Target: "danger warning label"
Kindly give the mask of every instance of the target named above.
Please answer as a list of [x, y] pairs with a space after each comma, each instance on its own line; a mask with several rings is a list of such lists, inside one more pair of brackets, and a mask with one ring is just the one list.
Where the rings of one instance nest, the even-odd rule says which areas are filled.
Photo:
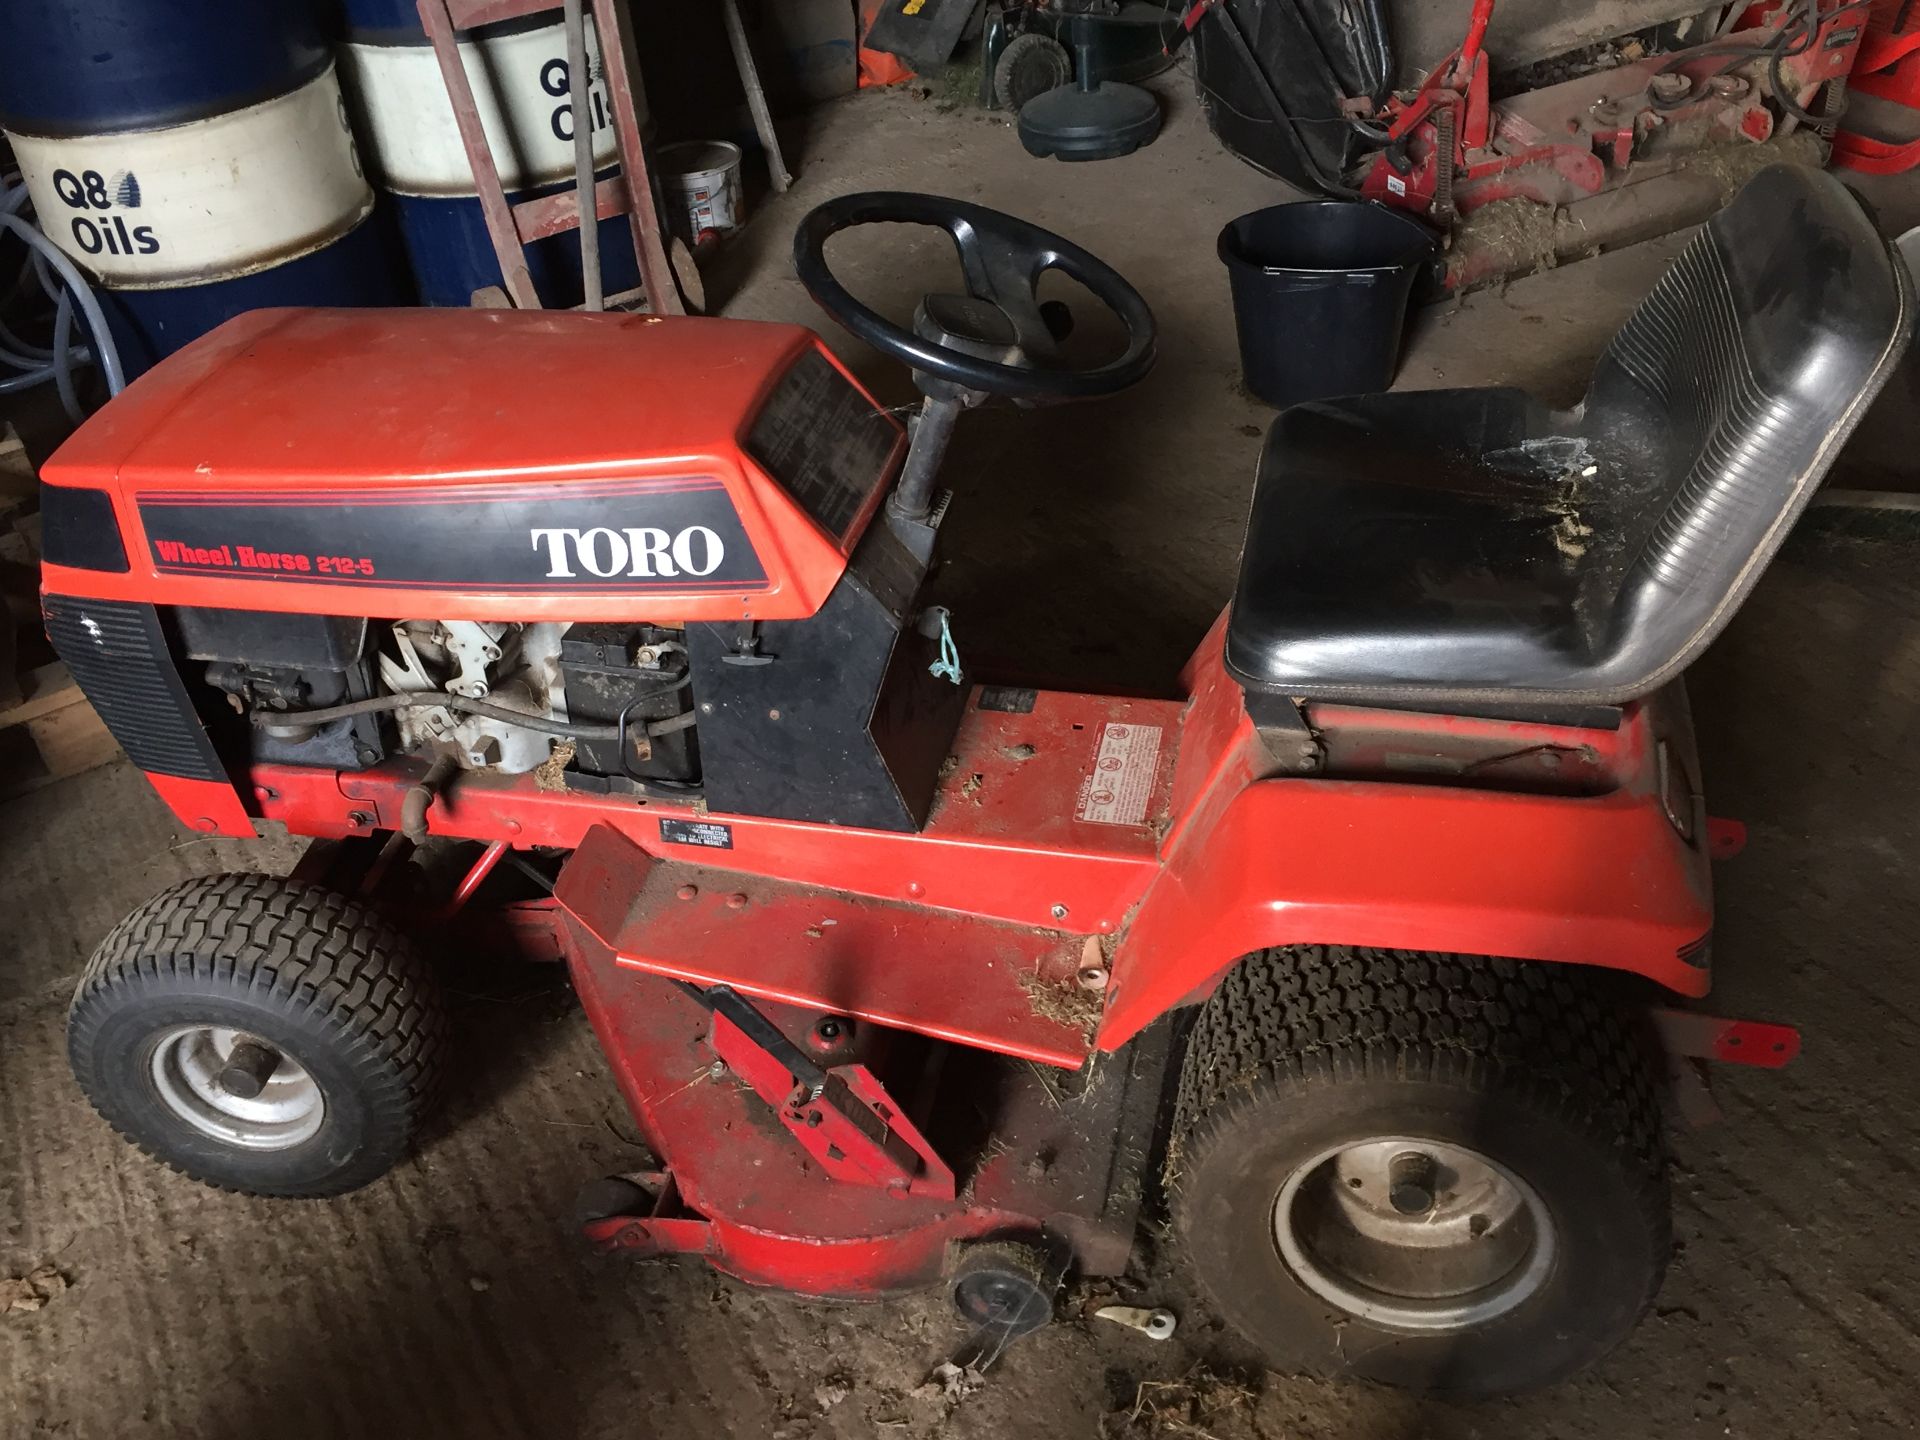
[[1077, 816], [1085, 822], [1118, 825], [1139, 825], [1144, 822], [1154, 785], [1162, 733], [1159, 727], [1110, 723], [1103, 728], [1090, 772], [1081, 784]]

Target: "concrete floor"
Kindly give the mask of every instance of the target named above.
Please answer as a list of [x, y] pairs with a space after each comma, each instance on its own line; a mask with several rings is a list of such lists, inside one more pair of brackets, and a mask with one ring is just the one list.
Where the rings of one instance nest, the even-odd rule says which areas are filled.
[[[176, 877], [228, 867], [286, 868], [293, 848], [190, 838], [122, 763], [0, 808], [0, 1278], [51, 1263], [72, 1285], [38, 1313], [0, 1318], [0, 1435], [233, 1437], [826, 1437], [1182, 1435], [1304, 1437], [1890, 1436], [1910, 1433], [1920, 1392], [1920, 1168], [1920, 975], [1909, 965], [1920, 895], [1907, 867], [1920, 857], [1920, 612], [1910, 546], [1806, 528], [1693, 677], [1714, 809], [1750, 823], [1749, 851], [1720, 870], [1720, 1004], [1804, 1026], [1806, 1056], [1785, 1074], [1724, 1073], [1725, 1126], [1674, 1139], [1678, 1252], [1654, 1315], [1610, 1361], [1555, 1393], [1470, 1408], [1437, 1407], [1376, 1390], [1256, 1374], [1155, 1389], [1232, 1356], [1171, 1279], [1150, 1291], [1183, 1307], [1186, 1339], [1162, 1347], [1104, 1327], [1062, 1323], [1011, 1350], [977, 1392], [955, 1402], [915, 1387], [962, 1337], [933, 1299], [866, 1309], [801, 1303], [719, 1282], [695, 1267], [602, 1262], [582, 1253], [565, 1220], [579, 1180], [623, 1167], [629, 1130], [586, 1027], [556, 976], [448, 962], [462, 1038], [453, 1100], [418, 1157], [370, 1189], [331, 1203], [259, 1202], [206, 1191], [134, 1156], [91, 1114], [68, 1080], [60, 1036], [67, 994], [88, 952], [121, 913]], [[814, 116], [795, 191], [765, 206], [714, 282], [742, 275], [729, 314], [814, 320], [784, 260], [794, 221], [815, 201], [857, 187], [924, 188], [981, 200], [1082, 240], [1140, 285], [1164, 327], [1160, 368], [1133, 394], [1102, 404], [970, 416], [948, 472], [957, 495], [941, 586], [975, 666], [1012, 663], [1073, 682], [1164, 688], [1227, 596], [1265, 410], [1241, 394], [1215, 233], [1230, 216], [1279, 197], [1276, 186], [1217, 151], [1176, 87], [1171, 128], [1152, 148], [1121, 162], [1075, 168], [1027, 161], [1003, 122], [896, 93], [859, 97]], [[1594, 353], [1675, 248], [1662, 242], [1527, 280], [1419, 318], [1401, 378], [1406, 387], [1519, 381], [1561, 401], [1577, 395]], [[870, 299], [900, 306], [935, 284], [940, 244], [907, 235], [847, 237], [845, 264]], [[833, 341], [893, 404], [911, 398], [904, 376], [836, 335]]]

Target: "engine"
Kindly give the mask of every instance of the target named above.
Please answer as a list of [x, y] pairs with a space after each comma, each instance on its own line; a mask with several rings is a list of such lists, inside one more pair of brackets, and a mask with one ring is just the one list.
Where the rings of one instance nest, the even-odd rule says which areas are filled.
[[249, 724], [252, 758], [266, 762], [362, 770], [395, 753], [450, 758], [463, 769], [522, 774], [555, 762], [571, 788], [605, 792], [684, 787], [700, 780], [688, 657], [683, 631], [645, 624], [363, 619], [184, 608], [177, 613], [187, 658], [205, 665], [205, 678]]

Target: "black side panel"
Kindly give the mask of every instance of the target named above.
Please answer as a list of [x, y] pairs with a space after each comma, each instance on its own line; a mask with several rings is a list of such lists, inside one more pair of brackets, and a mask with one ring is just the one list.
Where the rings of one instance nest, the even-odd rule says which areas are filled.
[[199, 720], [169, 650], [156, 610], [152, 606], [48, 594], [42, 599], [47, 634], [84, 693], [133, 762], [145, 771], [198, 780], [224, 781], [228, 779]]
[[109, 493], [97, 489], [43, 485], [41, 492], [42, 536], [43, 557], [47, 563], [73, 568], [115, 573], [127, 573], [129, 565]]
[[868, 732], [881, 761], [903, 796], [916, 829], [924, 824], [971, 687], [971, 679], [963, 675], [960, 683], [931, 675], [930, 667], [938, 657], [938, 644], [909, 628], [898, 637], [873, 708]]
[[290, 667], [343, 671], [360, 660], [366, 649], [367, 620], [363, 617], [306, 615], [196, 607], [178, 607], [174, 613], [190, 659], [231, 662], [258, 667]]
[[693, 664], [705, 795], [712, 811], [911, 832], [925, 822], [943, 761], [965, 705], [966, 687], [929, 674], [938, 646], [912, 626], [923, 570], [884, 526], [872, 528], [819, 614], [805, 621], [763, 623], [754, 658], [772, 657], [766, 664], [736, 664], [740, 625], [689, 625], [686, 638]]

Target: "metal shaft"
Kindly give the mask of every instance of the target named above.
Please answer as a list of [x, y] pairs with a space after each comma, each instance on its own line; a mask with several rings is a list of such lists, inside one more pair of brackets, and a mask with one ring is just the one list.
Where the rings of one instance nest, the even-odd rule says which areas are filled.
[[579, 217], [579, 231], [585, 311], [601, 311], [605, 306], [599, 254], [599, 239], [593, 156], [593, 118], [590, 102], [591, 77], [585, 42], [584, 0], [564, 0], [564, 17], [569, 73], [569, 89], [573, 123], [574, 176]]
[[228, 1094], [241, 1099], [254, 1099], [261, 1095], [268, 1081], [279, 1065], [281, 1058], [277, 1051], [251, 1038], [241, 1038], [234, 1045], [218, 1078], [219, 1087]]
[[722, 13], [739, 76], [747, 98], [756, 133], [766, 155], [771, 186], [777, 192], [785, 192], [792, 182], [774, 128], [769, 107], [736, 0], [723, 0]]
[[891, 511], [907, 520], [922, 521], [931, 513], [934, 486], [957, 420], [963, 408], [959, 401], [928, 396], [913, 430], [911, 443], [901, 476], [890, 503]]

